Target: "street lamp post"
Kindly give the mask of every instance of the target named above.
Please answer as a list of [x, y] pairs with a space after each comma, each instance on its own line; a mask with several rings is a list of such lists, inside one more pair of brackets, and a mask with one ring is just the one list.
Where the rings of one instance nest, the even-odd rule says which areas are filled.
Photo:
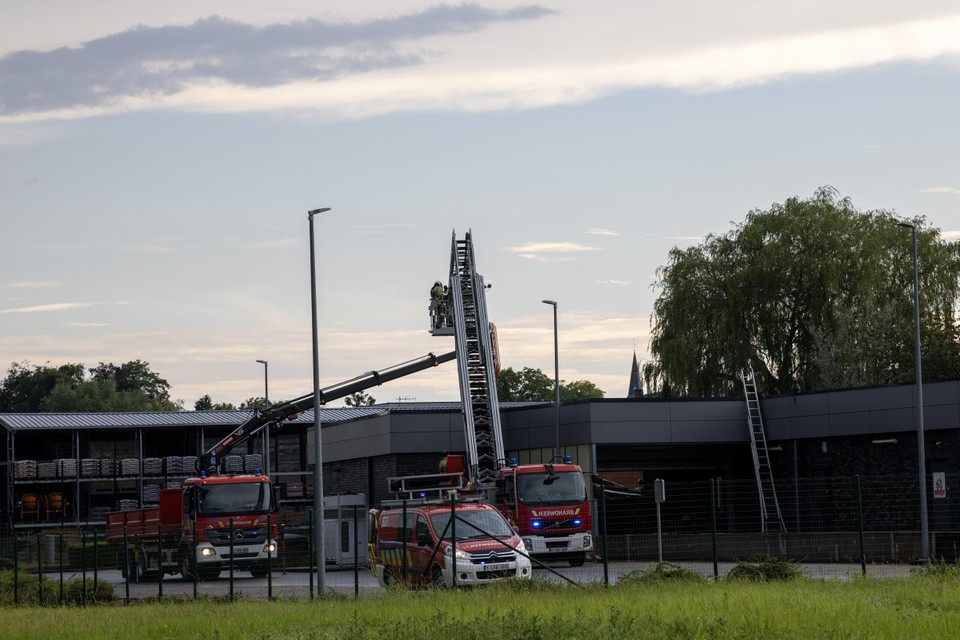
[[918, 444], [918, 457], [921, 531], [921, 556], [924, 560], [929, 558], [929, 541], [926, 476], [924, 426], [921, 356], [918, 263], [917, 238], [917, 229], [915, 224], [907, 222], [899, 222], [898, 226], [911, 229], [912, 233], [914, 308], [914, 329], [915, 365], [917, 430]]
[[553, 306], [554, 353], [555, 367], [555, 442], [556, 456], [561, 456], [560, 429], [560, 397], [559, 374], [558, 337], [557, 308], [557, 302], [550, 300], [543, 300], [542, 303]]
[[[270, 457], [269, 440], [269, 428], [264, 428], [262, 438], [263, 461], [264, 473], [269, 476], [270, 472], [269, 457]], [[259, 359], [255, 361], [264, 366], [264, 397], [265, 405], [269, 406], [268, 379], [268, 361]]]
[[314, 402], [313, 412], [314, 418], [314, 447], [315, 451], [313, 523], [314, 527], [315, 553], [317, 568], [317, 584], [318, 594], [322, 596], [325, 592], [325, 554], [323, 530], [323, 488], [322, 465], [322, 446], [320, 412], [320, 393], [319, 370], [316, 273], [314, 234], [314, 216], [331, 210], [329, 207], [308, 211], [310, 248], [311, 292], [312, 328], [312, 347]]

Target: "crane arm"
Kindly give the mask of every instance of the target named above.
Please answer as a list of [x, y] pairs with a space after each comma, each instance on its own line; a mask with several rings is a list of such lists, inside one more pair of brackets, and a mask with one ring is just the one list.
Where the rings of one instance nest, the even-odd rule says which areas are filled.
[[[198, 470], [205, 470], [215, 472], [221, 459], [237, 446], [243, 443], [269, 425], [282, 422], [314, 407], [316, 396], [312, 393], [262, 410], [256, 410], [252, 416], [242, 423], [228, 435], [210, 448], [198, 458]], [[320, 390], [319, 397], [321, 405], [364, 390], [438, 365], [456, 358], [456, 351], [438, 356], [430, 353], [425, 356], [378, 371], [370, 371], [351, 379], [330, 386]]]

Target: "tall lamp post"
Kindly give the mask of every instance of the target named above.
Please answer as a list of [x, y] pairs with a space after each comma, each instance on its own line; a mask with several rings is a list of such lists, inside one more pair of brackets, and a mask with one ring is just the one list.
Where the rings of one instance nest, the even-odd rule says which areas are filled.
[[[270, 457], [269, 444], [269, 428], [263, 429], [262, 442], [264, 473], [269, 476], [270, 472], [269, 457]], [[259, 359], [255, 362], [262, 364], [264, 367], [264, 394], [265, 405], [269, 406], [268, 381], [268, 361]]]
[[555, 440], [556, 456], [561, 456], [560, 431], [560, 397], [559, 374], [558, 339], [557, 308], [557, 302], [550, 300], [543, 300], [542, 302], [553, 307], [554, 352], [555, 368]]
[[315, 458], [314, 481], [314, 529], [315, 553], [317, 568], [317, 589], [321, 597], [325, 592], [325, 554], [323, 530], [323, 489], [322, 466], [322, 446], [320, 412], [320, 393], [319, 370], [316, 273], [314, 234], [314, 216], [331, 210], [329, 207], [308, 211], [310, 246], [311, 293], [312, 329], [312, 349], [314, 400], [313, 414], [314, 418], [314, 440]]
[[923, 401], [921, 359], [921, 350], [919, 304], [918, 255], [917, 246], [917, 229], [915, 224], [903, 221], [898, 223], [898, 226], [911, 229], [912, 233], [914, 308], [915, 370], [917, 410], [918, 462], [920, 502], [921, 537], [921, 556], [923, 560], [929, 558], [929, 541], [926, 476]]

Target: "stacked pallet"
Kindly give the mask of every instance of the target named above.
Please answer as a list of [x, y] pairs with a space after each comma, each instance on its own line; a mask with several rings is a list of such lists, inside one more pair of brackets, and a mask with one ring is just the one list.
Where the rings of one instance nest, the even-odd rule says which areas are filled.
[[70, 458], [66, 459], [58, 459], [54, 461], [56, 468], [57, 477], [64, 478], [75, 478], [77, 475], [77, 460]]
[[143, 503], [146, 505], [154, 505], [159, 503], [160, 486], [156, 484], [145, 484], [143, 487]]
[[80, 471], [82, 477], [95, 477], [100, 475], [100, 459], [82, 459]]
[[143, 474], [146, 476], [157, 476], [162, 475], [162, 458], [145, 458], [143, 461]]
[[244, 471], [248, 473], [254, 473], [262, 469], [262, 454], [246, 454], [243, 458]]
[[185, 475], [192, 475], [196, 473], [197, 465], [197, 456], [183, 456], [182, 461], [182, 473]]
[[183, 459], [178, 456], [168, 456], [163, 459], [164, 469], [164, 473], [167, 475], [182, 475], [183, 471]]
[[37, 463], [37, 476], [44, 479], [56, 477], [57, 469], [56, 463], [49, 461], [45, 461]]
[[243, 457], [239, 455], [227, 455], [224, 459], [223, 465], [224, 469], [227, 473], [238, 473], [243, 471]]
[[140, 474], [140, 463], [139, 459], [133, 458], [125, 458], [120, 461], [120, 474], [124, 476], [134, 476]]
[[20, 479], [37, 478], [37, 462], [34, 460], [19, 460], [14, 463], [14, 475], [16, 479]]
[[117, 475], [117, 461], [113, 458], [100, 458], [100, 477], [113, 477]]

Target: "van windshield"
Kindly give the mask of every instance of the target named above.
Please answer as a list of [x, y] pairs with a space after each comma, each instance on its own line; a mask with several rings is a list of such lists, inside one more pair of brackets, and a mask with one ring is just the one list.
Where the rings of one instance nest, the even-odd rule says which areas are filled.
[[247, 482], [228, 484], [212, 484], [200, 486], [198, 492], [198, 499], [197, 510], [199, 515], [203, 516], [243, 514], [268, 512], [272, 510], [271, 493], [268, 483], [262, 482]]
[[[515, 533], [499, 513], [491, 509], [481, 509], [479, 510], [458, 510], [455, 524], [457, 540], [484, 538], [492, 537], [500, 539], [508, 539]], [[443, 540], [452, 540], [451, 530], [447, 526], [450, 520], [450, 511], [439, 511], [430, 515], [430, 520], [437, 535], [443, 534]]]

